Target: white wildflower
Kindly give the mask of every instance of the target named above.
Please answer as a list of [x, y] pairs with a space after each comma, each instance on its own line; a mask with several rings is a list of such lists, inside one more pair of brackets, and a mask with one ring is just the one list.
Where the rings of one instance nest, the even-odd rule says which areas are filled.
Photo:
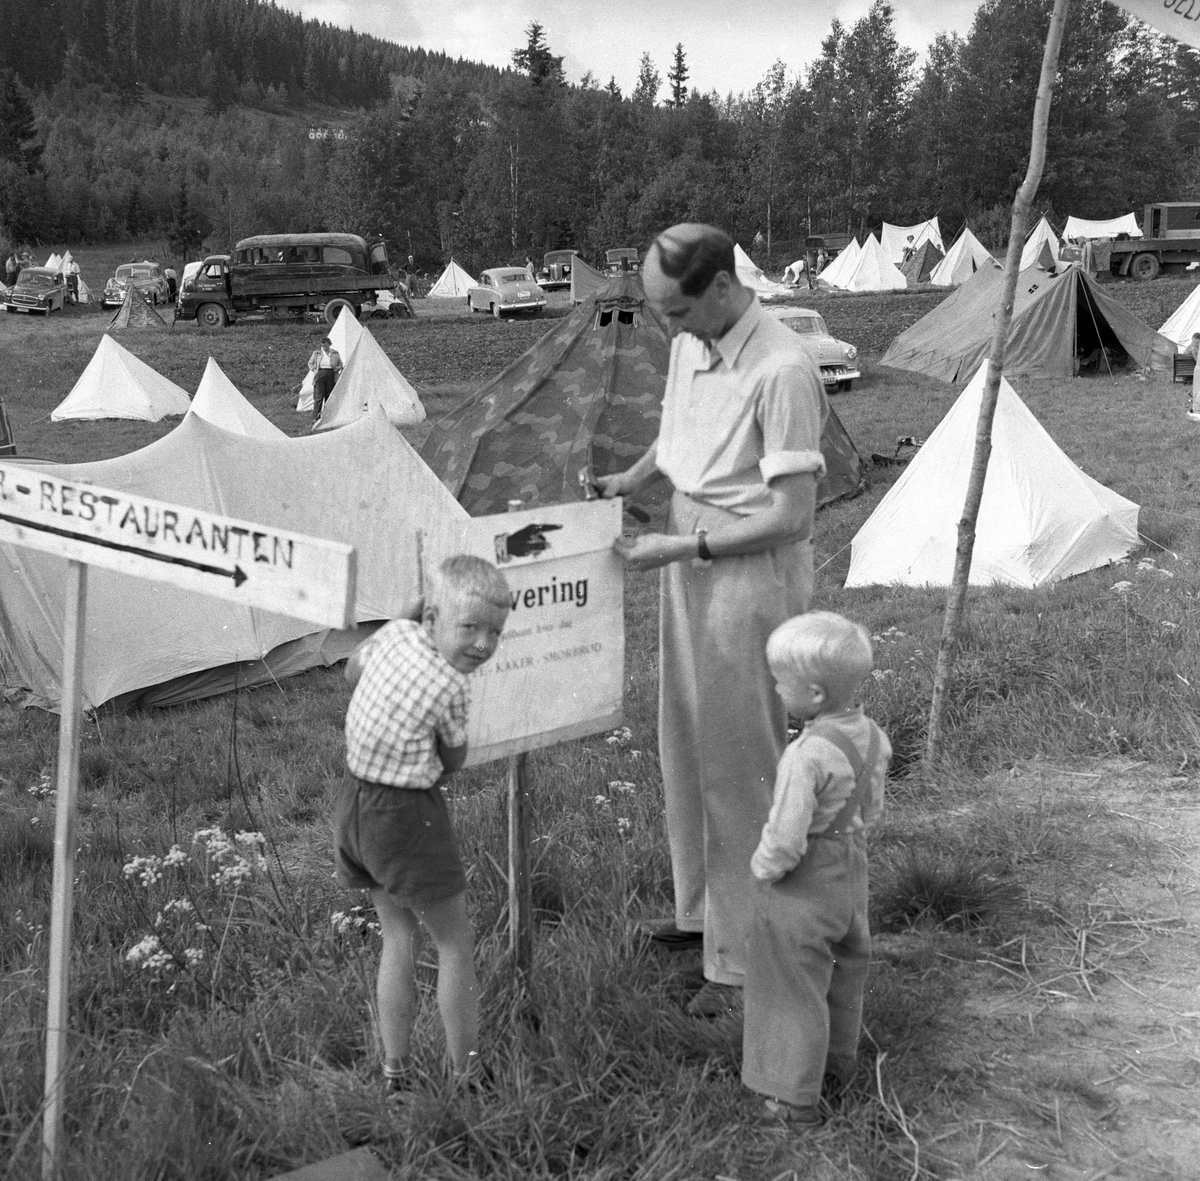
[[608, 789], [622, 794], [630, 794], [635, 791], [636, 786], [633, 782], [625, 781], [617, 781], [615, 780], [608, 783]]
[[199, 964], [204, 961], [205, 957], [204, 949], [200, 948], [186, 948], [183, 953], [189, 967], [195, 967]]
[[163, 912], [169, 914], [174, 912], [187, 913], [194, 913], [195, 908], [191, 901], [185, 898], [175, 898], [167, 901], [163, 907]]
[[630, 818], [621, 816], [617, 818], [616, 822], [618, 829], [623, 835], [629, 833], [633, 826], [633, 822]]
[[633, 735], [631, 730], [627, 725], [612, 732], [605, 740], [608, 744], [623, 747], [628, 745], [632, 740]]
[[1124, 580], [1112, 585], [1111, 590], [1123, 596], [1127, 594], [1133, 587], [1133, 583], [1127, 580]]
[[188, 854], [177, 844], [173, 844], [170, 850], [162, 859], [162, 865], [165, 867], [172, 867], [185, 864], [189, 859]]
[[606, 796], [597, 794], [594, 798], [594, 803], [599, 806], [605, 807], [610, 805], [611, 803], [610, 799]]
[[153, 855], [131, 857], [123, 867], [123, 874], [128, 878], [136, 877], [141, 885], [147, 889], [162, 880], [162, 860]]
[[174, 961], [170, 954], [164, 950], [158, 936], [148, 935], [126, 953], [127, 962], [139, 966], [144, 970], [156, 972], [173, 969]]

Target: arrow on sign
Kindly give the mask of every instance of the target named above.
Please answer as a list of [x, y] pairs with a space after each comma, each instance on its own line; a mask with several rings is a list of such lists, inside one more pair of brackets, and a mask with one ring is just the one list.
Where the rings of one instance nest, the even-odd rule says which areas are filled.
[[[240, 587], [249, 577], [238, 564], [231, 570], [165, 554], [147, 551], [146, 549], [99, 539], [95, 539], [89, 543], [118, 551], [136, 554], [140, 557], [193, 569], [205, 573], [231, 578], [235, 587]], [[0, 512], [0, 520], [53, 535], [77, 539], [77, 533]]]

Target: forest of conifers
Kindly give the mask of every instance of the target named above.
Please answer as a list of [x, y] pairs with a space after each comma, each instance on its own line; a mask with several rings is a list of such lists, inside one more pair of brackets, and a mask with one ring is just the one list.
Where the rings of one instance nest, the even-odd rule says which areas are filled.
[[[777, 63], [743, 92], [724, 96], [689, 85], [684, 5], [680, 5], [680, 41], [670, 62], [640, 52], [639, 80], [632, 94], [591, 75], [568, 80], [546, 30], [533, 24], [503, 71], [320, 24], [255, 0], [0, 0], [0, 27], [20, 34], [0, 39], [0, 240], [31, 243], [112, 240], [155, 234], [195, 256], [259, 231], [334, 229], [386, 236], [394, 259], [411, 253], [429, 269], [453, 255], [471, 271], [570, 245], [594, 259], [609, 247], [644, 244], [657, 229], [684, 219], [717, 223], [747, 245], [761, 232], [760, 265], [779, 267], [798, 255], [805, 232], [854, 230], [939, 216], [947, 241], [966, 220], [988, 245], [1003, 246], [1012, 198], [1026, 165], [1031, 115], [1051, 0], [984, 0], [966, 37], [940, 34], [920, 56], [897, 41], [891, 6], [879, 0], [850, 27], [833, 21], [816, 61]], [[1103, 0], [1072, 0], [1038, 205], [1055, 220], [1140, 212], [1143, 202], [1200, 197], [1200, 54], [1156, 34]]]

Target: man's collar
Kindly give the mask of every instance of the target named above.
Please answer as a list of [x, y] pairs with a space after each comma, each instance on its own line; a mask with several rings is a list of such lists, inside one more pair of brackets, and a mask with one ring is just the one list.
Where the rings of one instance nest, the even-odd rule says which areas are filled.
[[749, 337], [761, 321], [764, 315], [761, 305], [756, 297], [752, 297], [746, 309], [736, 322], [719, 338], [711, 344], [711, 351], [717, 352], [728, 368], [733, 367], [741, 351]]

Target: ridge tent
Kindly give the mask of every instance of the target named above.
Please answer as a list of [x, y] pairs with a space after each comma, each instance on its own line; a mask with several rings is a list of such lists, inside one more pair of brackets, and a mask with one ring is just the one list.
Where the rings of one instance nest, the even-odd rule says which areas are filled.
[[[1076, 376], [1079, 359], [1102, 347], [1130, 357], [1143, 368], [1158, 372], [1169, 370], [1174, 346], [1110, 297], [1082, 269], [1072, 267], [1057, 277], [1033, 266], [1019, 274], [1004, 364], [1005, 375], [1032, 377]], [[1003, 269], [998, 266], [984, 267], [940, 304], [894, 340], [879, 363], [918, 372], [952, 383], [965, 382], [974, 374], [990, 350], [994, 312]]]
[[362, 328], [345, 361], [343, 370], [322, 410], [315, 429], [323, 431], [346, 426], [378, 407], [395, 427], [413, 426], [425, 420], [425, 410], [414, 388], [400, 372], [368, 330]]
[[592, 298], [595, 293], [609, 278], [604, 273], [588, 264], [581, 256], [575, 255], [571, 269], [570, 296], [572, 304], [578, 304]]
[[1189, 345], [1193, 333], [1200, 332], [1200, 285], [1198, 285], [1177, 309], [1171, 315], [1158, 331], [1178, 346], [1180, 352]]
[[93, 356], [66, 397], [51, 413], [51, 421], [119, 418], [157, 421], [166, 416], [186, 414], [191, 405], [187, 393], [121, 346], [111, 336], [104, 334]]
[[[75, 482], [90, 482], [227, 516], [351, 544], [357, 551], [356, 619], [361, 622], [393, 618], [416, 609], [419, 593], [419, 563], [430, 565], [457, 551], [464, 512], [380, 411], [326, 435], [271, 440], [229, 433], [192, 414], [166, 436], [132, 454], [94, 463], [49, 466], [48, 473]], [[345, 658], [363, 635], [333, 629], [95, 567], [88, 574], [87, 650], [81, 690], [89, 708], [116, 698], [120, 704], [170, 705], [272, 680]], [[0, 687], [23, 692], [25, 703], [55, 709], [61, 697], [62, 626], [67, 579], [65, 558], [0, 544], [0, 596], [7, 623], [0, 631]], [[232, 531], [229, 539], [212, 538], [209, 549], [236, 561]]]
[[963, 230], [944, 258], [933, 270], [930, 277], [930, 282], [939, 286], [957, 286], [968, 280], [982, 265], [995, 262], [992, 256], [968, 227], [964, 226]]
[[1130, 238], [1142, 238], [1143, 234], [1134, 212], [1121, 217], [1105, 220], [1094, 221], [1069, 216], [1063, 231], [1064, 239], [1077, 241], [1085, 239], [1116, 238], [1118, 234], [1124, 233]]
[[240, 393], [214, 359], [210, 355], [203, 375], [192, 401], [188, 414], [197, 416], [226, 431], [260, 439], [280, 439], [289, 437], [265, 417]]
[[441, 275], [427, 294], [426, 298], [465, 298], [470, 288], [478, 284], [452, 257]]
[[929, 282], [932, 272], [943, 258], [942, 252], [932, 241], [927, 238], [899, 268], [910, 287]]
[[861, 253], [862, 248], [856, 239], [852, 238], [849, 244], [816, 276], [818, 280], [823, 281], [834, 287], [844, 287], [846, 281], [851, 275]]
[[167, 328], [166, 323], [143, 293], [137, 290], [132, 280], [127, 287], [123, 302], [114, 315], [108, 327], [108, 331], [119, 331], [129, 328]]
[[1060, 252], [1060, 243], [1044, 215], [1028, 237], [1024, 246], [1020, 263], [1020, 270], [1024, 271], [1036, 265], [1052, 272], [1057, 264]]
[[[508, 499], [521, 498], [528, 506], [576, 500], [582, 495], [577, 473], [588, 467], [597, 476], [628, 468], [657, 437], [671, 347], [663, 326], [644, 298], [640, 274], [615, 275], [594, 295], [452, 413], [437, 421], [421, 449], [421, 455], [473, 516], [504, 511]], [[828, 470], [817, 491], [820, 505], [859, 488], [859, 456], [849, 436], [826, 401], [829, 411], [821, 446]]]
[[779, 298], [789, 298], [792, 294], [791, 288], [787, 285], [770, 280], [737, 243], [734, 247], [736, 276], [740, 284], [755, 292], [761, 301]]
[[57, 270], [61, 267], [63, 260], [61, 256], [52, 252], [44, 265], [46, 269]]
[[[969, 582], [976, 586], [1001, 584], [1031, 588], [1118, 561], [1138, 545], [1138, 506], [1088, 476], [1066, 456], [1002, 376], [992, 433], [992, 448], [977, 525]], [[947, 586], [951, 580], [957, 545], [957, 532], [973, 458], [975, 435], [987, 367], [986, 362], [854, 537], [846, 588], [878, 585]]]
[[840, 285], [851, 292], [873, 292], [906, 289], [907, 281], [899, 269], [888, 260], [880, 244], [872, 235], [868, 235], [861, 248], [853, 269]]
[[[366, 330], [349, 308], [343, 306], [328, 333], [333, 348], [339, 355], [345, 368], [354, 345]], [[296, 410], [312, 412], [315, 378], [315, 371], [307, 370], [301, 385]]]
[[912, 248], [917, 249], [926, 241], [932, 241], [940, 251], [944, 249], [937, 217], [909, 226], [895, 226], [885, 222], [881, 225], [880, 244], [887, 259], [898, 266], [902, 260], [905, 248], [909, 245], [907, 239], [910, 233], [913, 237]]

